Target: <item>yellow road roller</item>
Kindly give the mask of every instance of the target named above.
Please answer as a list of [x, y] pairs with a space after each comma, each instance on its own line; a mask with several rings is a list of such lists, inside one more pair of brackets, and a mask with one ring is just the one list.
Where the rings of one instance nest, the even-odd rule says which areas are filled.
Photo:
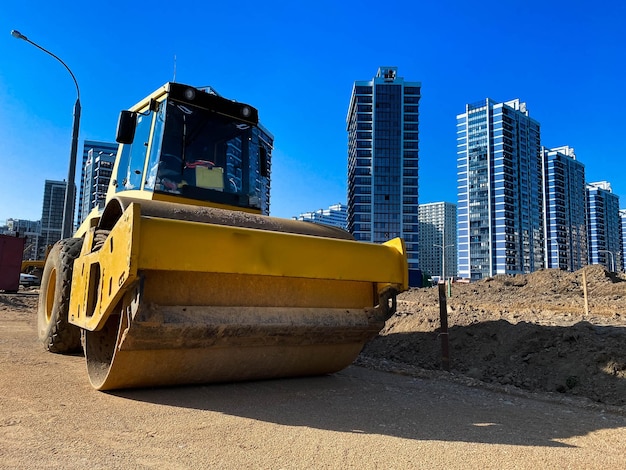
[[356, 358], [366, 341], [377, 335], [396, 308], [396, 295], [408, 287], [408, 266], [403, 241], [398, 238], [383, 244], [357, 242], [346, 232], [335, 227], [271, 217], [268, 212], [272, 149], [254, 107], [218, 96], [215, 91], [169, 82], [128, 110], [120, 112], [116, 140], [120, 143], [103, 209], [94, 209], [71, 238], [59, 241], [49, 253], [44, 267], [38, 307], [38, 334], [47, 351], [70, 354], [84, 349], [90, 383], [98, 390], [236, 381], [326, 374], [342, 370]]

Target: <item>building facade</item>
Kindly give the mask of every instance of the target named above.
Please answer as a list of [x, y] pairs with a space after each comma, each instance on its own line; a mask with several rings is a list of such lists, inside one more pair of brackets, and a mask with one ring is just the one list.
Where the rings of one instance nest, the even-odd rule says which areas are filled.
[[82, 223], [93, 209], [97, 207], [102, 208], [103, 206], [114, 163], [118, 148], [118, 144], [114, 143], [86, 140], [84, 142], [81, 184], [79, 193], [78, 210], [78, 224]]
[[620, 238], [621, 248], [620, 253], [622, 254], [621, 259], [622, 262], [620, 268], [622, 272], [626, 272], [626, 209], [619, 209], [619, 217], [621, 240]]
[[41, 221], [34, 221], [22, 219], [11, 219], [6, 220], [7, 227], [6, 234], [23, 237], [26, 239], [24, 248], [23, 259], [27, 260], [32, 259], [37, 259], [39, 251], [39, 246], [41, 234]]
[[457, 276], [457, 209], [455, 204], [447, 202], [434, 202], [436, 203], [420, 204], [419, 209], [419, 257], [421, 270], [433, 276], [438, 276], [443, 279]]
[[589, 248], [588, 257], [589, 264], [600, 264], [605, 266], [609, 271], [614, 272], [621, 266], [621, 241], [619, 209], [619, 196], [613, 193], [610, 183], [606, 181], [587, 183], [587, 224]]
[[542, 204], [542, 166], [539, 123], [530, 117], [525, 104], [518, 99], [501, 103], [488, 99], [482, 102], [466, 105], [465, 113], [457, 115], [458, 224], [458, 276], [475, 280], [499, 274], [529, 273], [544, 267], [544, 256]]
[[329, 206], [329, 209], [320, 209], [316, 211], [307, 212], [303, 213], [296, 217], [294, 217], [295, 220], [306, 221], [334, 226], [345, 230], [347, 226], [347, 205], [338, 202], [337, 204]]
[[402, 237], [405, 241], [410, 271], [419, 269], [418, 252], [419, 235], [418, 204], [419, 105], [422, 83], [406, 81], [397, 75], [397, 67], [380, 67], [372, 80], [354, 82], [347, 118], [348, 146], [348, 183], [347, 228], [357, 240], [380, 243], [395, 237]]
[[67, 185], [67, 181], [58, 181], [46, 180], [44, 190], [41, 221], [41, 236], [38, 249], [37, 259], [43, 259], [47, 246], [52, 245], [62, 238], [62, 229], [65, 197], [65, 193]]
[[573, 148], [565, 146], [551, 149], [542, 147], [543, 174], [544, 178], [543, 212], [544, 216], [545, 264], [546, 268], [556, 268], [574, 272], [587, 264], [586, 194], [585, 167], [581, 162], [577, 161]]

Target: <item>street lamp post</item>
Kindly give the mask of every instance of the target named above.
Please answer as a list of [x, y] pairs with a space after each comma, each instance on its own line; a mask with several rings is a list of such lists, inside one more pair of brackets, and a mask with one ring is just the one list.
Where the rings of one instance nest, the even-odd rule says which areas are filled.
[[21, 39], [31, 44], [54, 58], [64, 66], [70, 74], [75, 84], [77, 96], [73, 112], [73, 128], [66, 190], [65, 194], [64, 209], [62, 228], [62, 238], [70, 238], [73, 232], [74, 198], [74, 186], [78, 140], [81, 111], [80, 96], [80, 90], [76, 79], [73, 73], [70, 69], [59, 57], [32, 41], [16, 30], [12, 30], [11, 35], [17, 39]]
[[433, 245], [434, 247], [441, 248], [442, 250], [442, 278], [441, 280], [445, 281], [446, 277], [445, 266], [445, 256], [446, 248], [455, 246], [454, 244], [450, 244], [446, 245], [445, 242], [445, 226], [444, 224], [442, 231], [442, 245], [434, 244]]
[[444, 282], [446, 278], [445, 267], [445, 256], [446, 248], [455, 246], [453, 244], [445, 245], [443, 245], [433, 244], [434, 247], [441, 248], [442, 250], [442, 279]]
[[610, 267], [610, 271], [611, 273], [615, 272], [615, 263], [614, 256], [613, 252], [612, 252], [608, 250], [597, 250], [599, 254], [600, 253], [608, 253], [610, 256], [611, 263]]

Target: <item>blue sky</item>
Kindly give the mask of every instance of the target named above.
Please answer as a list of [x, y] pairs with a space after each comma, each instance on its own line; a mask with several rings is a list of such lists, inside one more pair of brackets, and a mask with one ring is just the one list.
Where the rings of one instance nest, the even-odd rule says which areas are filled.
[[82, 115], [79, 150], [84, 139], [113, 141], [118, 114], [176, 75], [178, 82], [199, 86], [211, 85], [224, 96], [257, 106], [262, 122], [275, 136], [270, 214], [284, 218], [346, 200], [347, 136], [344, 122], [354, 80], [371, 80], [380, 65], [397, 66], [399, 75], [407, 80], [423, 82], [420, 110], [420, 202], [456, 201], [456, 115], [463, 112], [465, 105], [488, 97], [501, 101], [518, 98], [527, 103], [530, 115], [541, 123], [543, 146], [574, 146], [578, 160], [586, 164], [587, 181], [608, 180], [626, 208], [626, 135], [623, 116], [626, 99], [626, 1], [612, 0], [600, 2], [547, 0], [466, 2], [458, 0], [420, 1], [294, 1], [180, 2], [111, 0], [102, 2], [25, 0], [3, 4], [0, 25], [0, 224], [7, 218], [40, 219], [44, 179], [62, 180], [67, 177], [75, 87], [67, 71], [55, 59], [9, 34], [13, 28], [63, 59], [74, 72], [81, 90]]

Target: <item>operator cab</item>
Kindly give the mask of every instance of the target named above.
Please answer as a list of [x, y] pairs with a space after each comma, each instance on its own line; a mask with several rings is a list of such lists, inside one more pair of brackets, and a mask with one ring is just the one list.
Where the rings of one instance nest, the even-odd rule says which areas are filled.
[[259, 125], [257, 110], [250, 106], [220, 97], [211, 90], [206, 91], [180, 84], [170, 83], [129, 111], [121, 111], [116, 140], [122, 144], [109, 191], [117, 195], [130, 191], [143, 193], [142, 197], [157, 200], [183, 202], [180, 198], [191, 199], [188, 203], [213, 206], [246, 209], [265, 214], [269, 213], [269, 172], [272, 137]]

